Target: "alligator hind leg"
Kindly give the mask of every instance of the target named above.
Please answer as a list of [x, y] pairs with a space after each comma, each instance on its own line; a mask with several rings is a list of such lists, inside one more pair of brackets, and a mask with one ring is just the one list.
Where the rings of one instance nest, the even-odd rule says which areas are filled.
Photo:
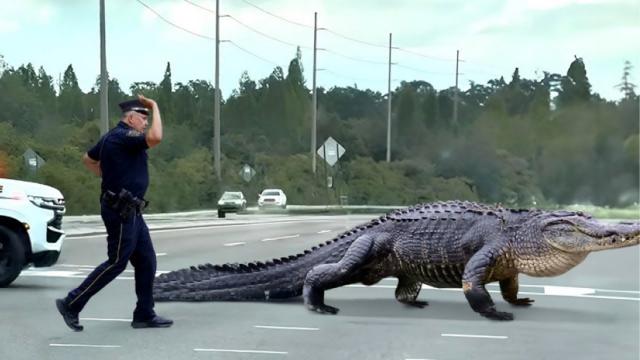
[[418, 281], [412, 280], [406, 277], [398, 277], [399, 281], [395, 291], [395, 296], [398, 301], [402, 303], [410, 306], [414, 306], [419, 308], [423, 308], [429, 304], [425, 301], [418, 301], [417, 298], [419, 294], [422, 287], [422, 283]]
[[518, 281], [518, 277], [516, 274], [515, 276], [507, 279], [500, 280], [499, 282], [502, 295], [505, 301], [506, 301], [513, 305], [520, 306], [530, 306], [535, 300], [528, 298], [518, 298], [517, 295], [519, 287]]
[[374, 238], [368, 235], [363, 235], [354, 241], [339, 262], [335, 263], [318, 265], [308, 272], [304, 282], [303, 293], [304, 302], [309, 310], [324, 313], [336, 314], [339, 309], [324, 304], [324, 291], [348, 283], [357, 267], [363, 264], [367, 259], [374, 242]]

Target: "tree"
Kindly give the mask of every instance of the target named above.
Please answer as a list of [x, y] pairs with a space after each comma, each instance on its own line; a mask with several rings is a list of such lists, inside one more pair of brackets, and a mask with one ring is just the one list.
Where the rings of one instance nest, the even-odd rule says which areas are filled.
[[626, 60], [624, 64], [623, 73], [620, 83], [616, 87], [620, 89], [624, 96], [624, 98], [631, 99], [635, 97], [635, 91], [636, 85], [630, 82], [630, 77], [631, 71], [633, 67], [630, 61]]
[[63, 119], [64, 122], [69, 123], [79, 124], [87, 120], [83, 100], [83, 93], [79, 87], [77, 78], [71, 64], [70, 64], [65, 71], [60, 86], [58, 102], [58, 112]]
[[588, 80], [586, 68], [582, 58], [575, 57], [575, 60], [570, 65], [566, 75], [562, 79], [560, 84], [561, 88], [557, 98], [559, 105], [563, 106], [570, 105], [582, 102], [588, 102], [591, 97], [591, 85]]
[[6, 121], [11, 124], [20, 132], [32, 135], [37, 129], [43, 116], [42, 105], [33, 88], [29, 83], [33, 84], [33, 80], [27, 80], [30, 78], [35, 78], [35, 71], [32, 75], [25, 67], [21, 67], [21, 70], [14, 70], [11, 68], [7, 68], [0, 77], [0, 121]]
[[173, 104], [172, 93], [173, 89], [172, 86], [171, 69], [170, 64], [168, 61], [167, 64], [164, 75], [163, 79], [160, 83], [158, 87], [158, 102], [162, 108], [163, 112], [163, 116], [166, 116], [168, 118], [173, 118]]
[[56, 95], [52, 77], [48, 75], [43, 67], [41, 66], [38, 71], [37, 79], [36, 92], [44, 107], [50, 110], [50, 113], [54, 113], [51, 110], [55, 109]]

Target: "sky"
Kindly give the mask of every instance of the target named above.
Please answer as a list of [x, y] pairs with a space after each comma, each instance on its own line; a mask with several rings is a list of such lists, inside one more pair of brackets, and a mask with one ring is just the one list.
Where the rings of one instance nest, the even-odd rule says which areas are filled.
[[[455, 85], [456, 51], [460, 51], [459, 88], [466, 90], [470, 81], [483, 84], [502, 75], [508, 82], [517, 66], [521, 76], [530, 79], [540, 79], [545, 71], [564, 75], [576, 55], [584, 60], [593, 91], [610, 100], [618, 100], [622, 95], [615, 86], [620, 83], [625, 59], [632, 63], [631, 81], [640, 86], [640, 0], [354, 0], [220, 0], [220, 86], [225, 99], [236, 88], [243, 70], [255, 81], [266, 78], [277, 65], [285, 70], [300, 45], [306, 83], [311, 89], [313, 73], [314, 12], [317, 12], [317, 87], [350, 86], [387, 93], [390, 32], [392, 36], [391, 88], [397, 88], [401, 81], [424, 80], [439, 90]], [[161, 81], [168, 61], [171, 65], [173, 83], [199, 79], [214, 82], [215, 56], [215, 0], [106, 0], [106, 33], [107, 65], [110, 76], [117, 78], [124, 91], [129, 92], [129, 86], [136, 81]], [[0, 53], [8, 65], [15, 68], [30, 62], [36, 69], [42, 66], [57, 82], [68, 65], [72, 64], [83, 92], [90, 91], [100, 71], [99, 0], [0, 0]]]

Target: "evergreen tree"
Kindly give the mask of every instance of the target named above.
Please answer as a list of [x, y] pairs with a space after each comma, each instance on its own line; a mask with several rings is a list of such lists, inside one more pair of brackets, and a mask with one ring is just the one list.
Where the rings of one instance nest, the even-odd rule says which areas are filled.
[[626, 99], [631, 99], [636, 96], [635, 92], [636, 84], [631, 83], [630, 79], [631, 71], [633, 67], [630, 61], [626, 60], [624, 64], [623, 73], [620, 83], [616, 87], [620, 89]]
[[575, 57], [575, 60], [570, 65], [566, 75], [562, 79], [560, 84], [561, 88], [557, 98], [559, 105], [563, 106], [570, 105], [582, 102], [588, 102], [591, 97], [591, 85], [588, 80], [586, 68], [582, 58]]
[[164, 75], [163, 79], [159, 85], [158, 103], [162, 106], [163, 112], [163, 116], [166, 116], [168, 118], [173, 118], [173, 103], [172, 94], [173, 90], [171, 74], [171, 67], [168, 61], [167, 64]]
[[65, 71], [60, 85], [58, 103], [58, 112], [64, 122], [69, 123], [79, 124], [85, 121], [86, 117], [83, 99], [83, 93], [79, 87], [77, 78], [71, 64], [70, 64]]

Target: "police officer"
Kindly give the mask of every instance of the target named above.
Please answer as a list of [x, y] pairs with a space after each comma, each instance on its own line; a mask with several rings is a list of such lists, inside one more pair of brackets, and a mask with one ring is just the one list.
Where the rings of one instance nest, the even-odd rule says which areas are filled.
[[[173, 321], [156, 315], [152, 293], [156, 269], [156, 257], [147, 226], [141, 214], [146, 203], [143, 199], [148, 186], [149, 180], [146, 150], [159, 144], [163, 135], [161, 118], [158, 106], [154, 100], [138, 95], [137, 99], [126, 101], [119, 104], [123, 114], [121, 121], [98, 141], [83, 157], [83, 163], [89, 170], [102, 178], [101, 191], [101, 215], [107, 231], [107, 248], [108, 260], [99, 265], [78, 287], [70, 291], [65, 298], [56, 300], [56, 305], [66, 324], [74, 331], [82, 331], [78, 316], [90, 298], [125, 270], [129, 260], [135, 269], [135, 289], [137, 297], [137, 303], [131, 324], [132, 328], [155, 328], [172, 326]], [[152, 113], [153, 121], [149, 131], [144, 132], [148, 124], [149, 109]]]

